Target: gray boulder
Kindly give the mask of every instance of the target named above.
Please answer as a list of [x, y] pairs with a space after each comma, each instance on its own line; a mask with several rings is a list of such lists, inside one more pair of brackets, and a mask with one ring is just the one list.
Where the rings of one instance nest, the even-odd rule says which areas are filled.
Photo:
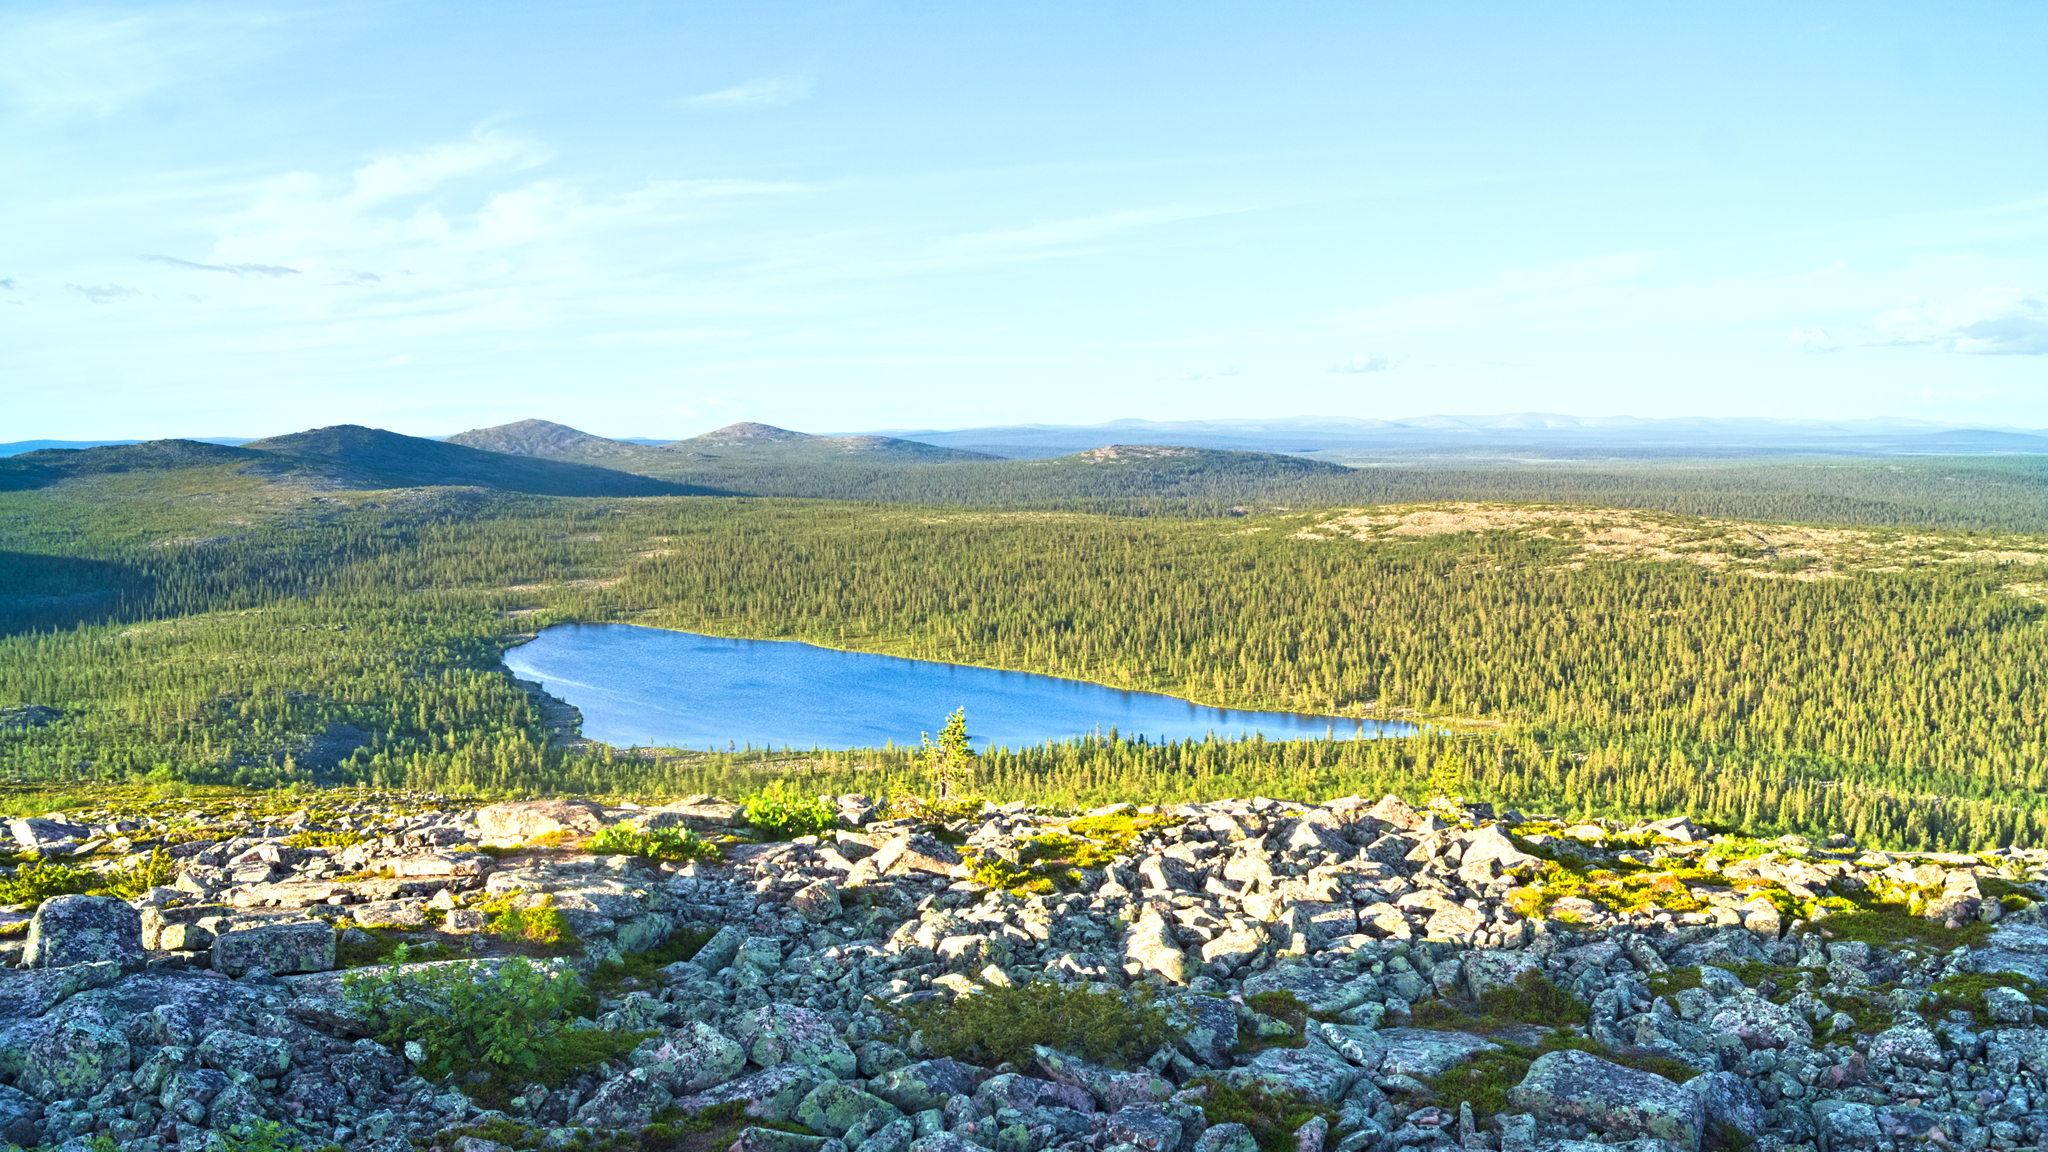
[[1193, 1152], [1259, 1152], [1256, 1138], [1244, 1124], [1232, 1122], [1210, 1126], [1196, 1143]]
[[1125, 1072], [1105, 1068], [1038, 1044], [1034, 1049], [1034, 1062], [1050, 1080], [1086, 1090], [1107, 1111], [1115, 1111], [1132, 1103], [1156, 1103], [1170, 1098], [1174, 1090], [1170, 1082], [1155, 1074], [1144, 1070]]
[[738, 1044], [701, 1021], [692, 1021], [685, 1025], [644, 1041], [631, 1054], [628, 1061], [638, 1067], [657, 1068], [654, 1073], [671, 1092], [694, 1093], [727, 1082], [740, 1074], [746, 1063], [746, 1054]]
[[1506, 1094], [1511, 1107], [1558, 1124], [1582, 1123], [1592, 1130], [1623, 1139], [1654, 1137], [1693, 1151], [1699, 1147], [1705, 1112], [1701, 1097], [1660, 1076], [1616, 1065], [1585, 1052], [1566, 1050], [1544, 1054], [1533, 1063], [1523, 1081]]
[[1108, 1118], [1108, 1132], [1114, 1141], [1135, 1146], [1143, 1152], [1177, 1152], [1182, 1136], [1182, 1124], [1157, 1105], [1147, 1104], [1126, 1105]]
[[743, 1014], [734, 1025], [734, 1037], [754, 1063], [765, 1068], [787, 1063], [821, 1067], [838, 1077], [853, 1076], [857, 1067], [857, 1058], [824, 1015], [815, 1010], [791, 1004], [772, 1003]]
[[1758, 1088], [1749, 1080], [1732, 1072], [1724, 1071], [1697, 1076], [1681, 1085], [1701, 1100], [1707, 1130], [1726, 1145], [1734, 1136], [1754, 1141], [1765, 1132], [1767, 1121], [1767, 1111]]
[[212, 948], [212, 968], [235, 978], [256, 969], [273, 974], [322, 972], [332, 970], [336, 963], [335, 930], [323, 921], [301, 921], [233, 929], [217, 937]]
[[1406, 1076], [1422, 1081], [1436, 1076], [1482, 1052], [1499, 1050], [1499, 1045], [1471, 1034], [1410, 1028], [1397, 1028], [1380, 1031], [1379, 1037], [1386, 1045], [1380, 1064], [1380, 1073], [1385, 1076]]
[[105, 961], [138, 966], [144, 959], [140, 913], [123, 901], [111, 897], [71, 895], [48, 899], [37, 910], [30, 927], [22, 964], [30, 968], [56, 968], [91, 962]]
[[943, 1107], [954, 1095], [972, 1095], [986, 1075], [981, 1069], [950, 1059], [934, 1059], [914, 1063], [889, 1071], [869, 1081], [868, 1090], [907, 1113], [915, 1113]]
[[240, 1073], [260, 1079], [281, 1076], [290, 1067], [291, 1055], [288, 1042], [276, 1037], [259, 1037], [223, 1029], [209, 1033], [198, 1046], [197, 1055], [202, 1062], [233, 1077]]
[[797, 1111], [797, 1122], [823, 1135], [839, 1138], [857, 1126], [864, 1131], [874, 1131], [902, 1117], [901, 1109], [879, 1097], [835, 1081], [821, 1084], [800, 1101]]
[[637, 1068], [623, 1076], [606, 1080], [576, 1112], [577, 1123], [597, 1128], [618, 1129], [640, 1128], [650, 1124], [652, 1115], [671, 1104], [672, 1095], [647, 1068]]
[[1342, 1059], [1313, 1047], [1299, 1049], [1273, 1048], [1257, 1053], [1246, 1065], [1219, 1073], [1219, 1079], [1237, 1088], [1261, 1086], [1324, 1105], [1335, 1105], [1357, 1078], [1358, 1070]]
[[812, 1065], [787, 1064], [750, 1073], [703, 1091], [674, 1098], [673, 1103], [680, 1111], [693, 1116], [705, 1110], [738, 1101], [745, 1101], [745, 1114], [752, 1119], [775, 1122], [792, 1122], [801, 1103], [817, 1086], [835, 1078], [829, 1072]]

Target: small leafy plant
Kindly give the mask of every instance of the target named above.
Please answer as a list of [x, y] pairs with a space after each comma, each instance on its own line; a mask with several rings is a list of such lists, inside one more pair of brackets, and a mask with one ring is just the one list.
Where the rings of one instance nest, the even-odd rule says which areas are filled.
[[779, 780], [771, 783], [761, 792], [748, 801], [744, 812], [748, 823], [770, 839], [787, 840], [806, 835], [817, 835], [829, 830], [837, 823], [837, 812], [822, 796], [805, 796]]
[[522, 906], [515, 897], [509, 895], [481, 904], [478, 909], [491, 916], [488, 929], [504, 941], [527, 945], [543, 955], [553, 955], [573, 950], [582, 943], [550, 896], [541, 896], [533, 903]]
[[716, 861], [723, 856], [718, 845], [704, 839], [689, 829], [664, 829], [646, 830], [624, 823], [605, 828], [590, 842], [591, 853], [603, 855], [626, 855], [650, 859], [689, 861], [699, 860]]

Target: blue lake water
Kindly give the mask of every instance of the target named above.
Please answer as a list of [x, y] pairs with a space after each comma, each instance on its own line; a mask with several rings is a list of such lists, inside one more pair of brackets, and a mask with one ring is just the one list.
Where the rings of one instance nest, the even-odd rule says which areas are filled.
[[949, 713], [963, 707], [976, 746], [1021, 747], [1097, 733], [1160, 741], [1264, 735], [1268, 739], [1364, 739], [1412, 734], [1414, 725], [1286, 713], [1223, 710], [1161, 695], [1054, 677], [827, 649], [799, 642], [738, 640], [626, 625], [560, 625], [505, 653], [504, 663], [518, 677], [533, 680], [583, 712], [583, 735], [618, 746], [819, 748], [838, 749], [918, 744], [921, 732], [937, 733]]

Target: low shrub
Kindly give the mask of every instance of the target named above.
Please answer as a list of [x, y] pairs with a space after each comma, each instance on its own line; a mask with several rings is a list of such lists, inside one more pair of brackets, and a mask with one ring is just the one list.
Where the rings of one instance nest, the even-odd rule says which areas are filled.
[[344, 998], [349, 1007], [373, 1022], [380, 1042], [400, 1051], [409, 1042], [421, 1047], [420, 1073], [433, 1080], [452, 1080], [475, 1098], [496, 1101], [525, 1080], [555, 1086], [585, 1069], [610, 1060], [631, 1049], [650, 1034], [568, 1028], [568, 1008], [586, 996], [584, 986], [571, 971], [539, 967], [520, 957], [492, 966], [481, 962], [453, 963], [404, 971], [400, 968], [412, 959], [408, 949], [399, 949], [387, 969], [353, 971], [344, 976]]
[[503, 941], [523, 945], [543, 955], [553, 955], [575, 950], [581, 943], [550, 896], [540, 896], [536, 902], [522, 907], [513, 896], [508, 895], [480, 904], [479, 910], [492, 917], [488, 929]]
[[606, 855], [626, 855], [649, 859], [687, 861], [701, 860], [716, 861], [722, 858], [722, 850], [715, 843], [705, 840], [689, 829], [667, 829], [645, 830], [630, 824], [618, 824], [603, 829], [588, 845], [592, 853]]
[[1875, 903], [1861, 906], [1855, 911], [1839, 912], [1813, 922], [1813, 927], [1829, 939], [1859, 941], [1889, 948], [1896, 947], [1902, 940], [1913, 940], [1945, 952], [1964, 945], [1975, 946], [1983, 943], [1992, 930], [1991, 924], [1976, 922], [1954, 929], [1912, 914], [1903, 904]]
[[1515, 987], [1491, 989], [1479, 999], [1482, 1022], [1512, 1021], [1557, 1029], [1585, 1023], [1591, 1018], [1588, 1006], [1571, 993], [1555, 984], [1538, 971], [1530, 970], [1520, 976]]
[[322, 848], [347, 848], [362, 842], [365, 837], [359, 833], [348, 831], [304, 831], [286, 838], [286, 844], [292, 847], [301, 849]]
[[1043, 1045], [1079, 1055], [1090, 1061], [1120, 1066], [1142, 1061], [1169, 1036], [1164, 1011], [1154, 1004], [1149, 989], [1130, 994], [1100, 992], [1036, 981], [1010, 987], [989, 987], [946, 1003], [934, 1002], [882, 1009], [908, 1032], [922, 1032], [925, 1046], [935, 1056], [950, 1057], [989, 1067], [1005, 1061], [1027, 1066], [1034, 1045]]
[[20, 865], [14, 876], [0, 881], [0, 904], [24, 904], [34, 907], [49, 899], [59, 896], [88, 893], [102, 883], [102, 878], [95, 872], [62, 864], [31, 860]]
[[1200, 1105], [1210, 1125], [1237, 1123], [1245, 1125], [1251, 1132], [1262, 1152], [1295, 1152], [1294, 1132], [1315, 1116], [1324, 1116], [1334, 1132], [1338, 1119], [1336, 1112], [1316, 1107], [1292, 1094], [1273, 1090], [1258, 1084], [1245, 1088], [1232, 1087], [1213, 1077], [1202, 1077], [1192, 1081], [1189, 1086], [1206, 1089], [1207, 1095]]
[[746, 803], [745, 814], [747, 822], [769, 839], [786, 840], [805, 835], [818, 835], [833, 828], [837, 822], [837, 811], [821, 796], [805, 796], [778, 779]]
[[1919, 1010], [1922, 1017], [1931, 1023], [1941, 1022], [1951, 1010], [1967, 1011], [1979, 1025], [1991, 1024], [1984, 996], [1987, 991], [1996, 988], [2012, 988], [2020, 991], [2038, 1002], [2039, 985], [2026, 976], [2004, 972], [1985, 973], [1958, 973], [1934, 983], [1929, 989], [1929, 999], [1923, 1002]]

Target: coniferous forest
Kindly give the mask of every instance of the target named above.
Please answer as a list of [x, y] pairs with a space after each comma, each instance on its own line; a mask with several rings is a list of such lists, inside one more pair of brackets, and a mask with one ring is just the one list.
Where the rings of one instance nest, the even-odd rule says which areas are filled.
[[[2048, 705], [2041, 674], [2048, 651], [2048, 539], [1842, 515], [1851, 527], [1782, 529], [1687, 514], [1694, 502], [1651, 513], [1499, 505], [1470, 524], [1411, 532], [1398, 507], [1234, 505], [1223, 495], [1119, 512], [729, 497], [568, 498], [450, 489], [325, 492], [141, 471], [0, 496], [0, 711], [0, 776], [45, 785], [100, 781], [365, 784], [505, 792], [564, 790], [630, 795], [749, 791], [774, 774], [800, 773], [829, 791], [918, 786], [912, 751], [691, 753], [565, 747], [497, 661], [505, 646], [554, 621], [615, 621], [1030, 670], [1173, 694], [1208, 704], [1419, 719], [1428, 735], [1381, 741], [1149, 745], [1102, 737], [987, 755], [973, 786], [984, 795], [1070, 804], [1262, 794], [1303, 798], [1425, 789], [1432, 770], [1456, 769], [1467, 797], [1556, 814], [1690, 814], [1754, 832], [1851, 833], [1870, 843], [1957, 849], [2048, 843]], [[1955, 520], [1979, 526], [2001, 520], [1996, 499]]]

